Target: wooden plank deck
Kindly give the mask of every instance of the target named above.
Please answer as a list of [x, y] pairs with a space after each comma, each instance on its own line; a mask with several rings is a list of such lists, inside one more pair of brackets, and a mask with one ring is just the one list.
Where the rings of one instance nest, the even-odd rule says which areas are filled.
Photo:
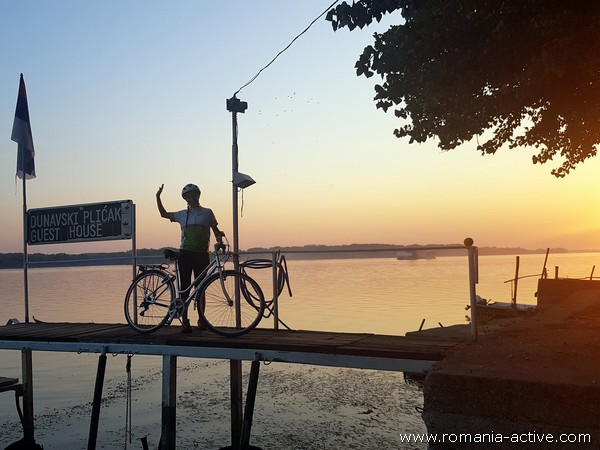
[[226, 338], [207, 331], [182, 334], [180, 326], [165, 327], [151, 334], [139, 334], [125, 324], [59, 323], [24, 323], [0, 326], [0, 349], [19, 349], [28, 348], [41, 351], [92, 352], [127, 353], [153, 355], [171, 355], [207, 358], [251, 360], [255, 359], [324, 365], [407, 371], [414, 369], [420, 371], [445, 357], [458, 342], [454, 340], [437, 340], [414, 337], [353, 333], [277, 330], [260, 328], [240, 337]]

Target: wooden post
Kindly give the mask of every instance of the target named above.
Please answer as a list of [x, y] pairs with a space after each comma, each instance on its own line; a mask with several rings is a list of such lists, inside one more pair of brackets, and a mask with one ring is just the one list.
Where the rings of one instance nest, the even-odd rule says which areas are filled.
[[163, 355], [162, 383], [162, 407], [161, 430], [161, 436], [159, 444], [159, 450], [176, 450], [176, 395], [177, 373], [177, 356]]
[[519, 275], [520, 257], [516, 256], [516, 265], [514, 283], [514, 289], [512, 301], [512, 306], [516, 308], [517, 300], [517, 294]]
[[34, 429], [33, 396], [33, 380], [32, 357], [32, 350], [28, 348], [22, 349], [22, 368], [23, 390], [23, 418], [24, 438], [25, 444], [35, 444]]
[[260, 363], [259, 359], [252, 361], [245, 407], [242, 432], [241, 435], [240, 450], [248, 450], [249, 446], [253, 416], [258, 382]]
[[476, 285], [478, 282], [478, 272], [477, 251], [477, 247], [473, 245], [474, 241], [470, 238], [466, 238], [464, 242], [468, 252], [469, 282], [470, 299], [471, 321], [471, 332], [472, 340], [476, 341], [478, 336], [477, 317]]
[[231, 406], [231, 449], [234, 450], [238, 449], [241, 437], [243, 417], [242, 379], [242, 362], [239, 360], [230, 360], [230, 384]]
[[547, 268], [546, 268], [549, 252], [549, 248], [547, 248], [543, 267], [541, 277], [545, 279], [547, 278]]
[[96, 378], [92, 408], [92, 413], [87, 450], [94, 450], [96, 447], [99, 422], [100, 411], [102, 399], [102, 393], [106, 367], [107, 355], [106, 357], [107, 348], [103, 347], [102, 352], [99, 358], [98, 363]]

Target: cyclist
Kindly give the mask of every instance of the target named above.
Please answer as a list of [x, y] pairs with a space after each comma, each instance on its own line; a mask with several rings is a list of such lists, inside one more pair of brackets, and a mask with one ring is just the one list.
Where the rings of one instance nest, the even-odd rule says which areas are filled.
[[[211, 228], [218, 243], [222, 245], [223, 232], [219, 230], [217, 221], [212, 210], [201, 206], [199, 201], [201, 192], [198, 186], [190, 183], [184, 186], [181, 193], [182, 197], [187, 203], [187, 209], [174, 212], [167, 212], [162, 203], [161, 196], [165, 184], [161, 185], [156, 194], [157, 204], [161, 217], [166, 218], [173, 222], [179, 222], [181, 229], [181, 239], [180, 254], [178, 262], [181, 290], [185, 290], [191, 285], [193, 271], [195, 278], [209, 265], [209, 252], [210, 230]], [[188, 333], [192, 331], [186, 308], [183, 318], [183, 332]], [[182, 293], [182, 301], [186, 300], [189, 293]], [[200, 319], [197, 324], [201, 327]]]

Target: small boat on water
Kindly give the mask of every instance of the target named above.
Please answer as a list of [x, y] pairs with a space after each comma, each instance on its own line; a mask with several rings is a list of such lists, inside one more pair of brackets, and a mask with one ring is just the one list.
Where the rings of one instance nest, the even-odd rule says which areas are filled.
[[436, 255], [432, 252], [422, 251], [415, 250], [415, 251], [406, 250], [396, 252], [396, 260], [407, 260], [430, 259], [435, 259]]

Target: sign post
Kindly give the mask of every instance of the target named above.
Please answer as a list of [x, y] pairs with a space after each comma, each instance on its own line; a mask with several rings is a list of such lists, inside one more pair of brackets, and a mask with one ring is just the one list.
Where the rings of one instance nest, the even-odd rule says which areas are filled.
[[[24, 199], [23, 205], [24, 225], [24, 266], [25, 322], [29, 322], [28, 283], [27, 272], [29, 263], [27, 249], [29, 245], [63, 244], [65, 243], [128, 239], [132, 239], [132, 257], [133, 273], [135, 277], [136, 261], [135, 218], [135, 206], [131, 200], [115, 201], [110, 202], [34, 209], [27, 210], [25, 198], [25, 178], [23, 191]], [[31, 349], [25, 348], [22, 352], [22, 370], [24, 385], [24, 414], [23, 421], [25, 440], [30, 443], [34, 443], [33, 386], [32, 353]], [[92, 438], [93, 429], [90, 429], [90, 443]]]

